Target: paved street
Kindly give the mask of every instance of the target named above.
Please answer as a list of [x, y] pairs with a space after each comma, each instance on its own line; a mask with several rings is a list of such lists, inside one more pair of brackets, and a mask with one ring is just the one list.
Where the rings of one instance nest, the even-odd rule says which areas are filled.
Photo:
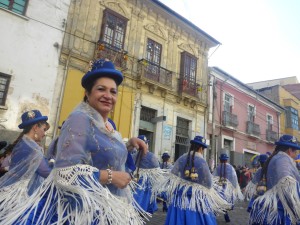
[[[248, 214], [246, 210], [247, 208], [247, 202], [241, 202], [237, 204], [236, 204], [235, 208], [233, 211], [229, 212], [229, 214], [231, 221], [230, 223], [226, 223], [223, 215], [218, 216], [217, 220], [218, 224], [219, 225], [247, 225], [248, 223]], [[162, 204], [159, 204], [159, 209], [153, 216], [150, 221], [145, 224], [148, 225], [164, 225], [165, 218], [166, 216], [166, 212], [163, 212], [162, 209]]]

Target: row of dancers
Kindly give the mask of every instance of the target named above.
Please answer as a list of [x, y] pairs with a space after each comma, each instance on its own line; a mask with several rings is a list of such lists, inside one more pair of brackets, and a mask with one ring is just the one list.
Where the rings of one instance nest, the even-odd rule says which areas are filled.
[[[211, 173], [203, 155], [207, 145], [203, 136], [195, 136], [190, 142], [189, 151], [178, 158], [174, 164], [173, 168], [161, 169], [156, 156], [148, 150], [148, 140], [143, 136], [130, 138], [126, 145], [109, 116], [118, 100], [118, 87], [123, 81], [123, 74], [116, 69], [111, 61], [101, 59], [92, 63], [89, 71], [82, 77], [81, 84], [85, 91], [83, 100], [71, 113], [62, 125], [59, 137], [52, 142], [46, 155], [40, 144], [49, 128], [48, 118], [38, 110], [30, 110], [22, 114], [19, 127], [22, 131], [17, 139], [9, 148], [12, 152], [10, 165], [7, 173], [0, 178], [0, 224], [38, 224], [97, 225], [142, 225], [155, 211], [155, 201], [158, 196], [163, 196], [168, 207], [165, 225], [201, 224], [206, 225], [217, 224], [216, 216], [222, 214], [229, 223], [228, 211], [233, 210], [236, 202], [243, 199], [234, 168], [230, 165], [226, 154], [221, 154], [219, 164], [214, 173]], [[256, 184], [252, 188], [248, 187], [249, 199], [251, 199], [249, 224], [253, 225], [298, 224], [300, 216], [299, 203], [299, 174], [294, 161], [296, 150], [300, 149], [297, 141], [292, 135], [284, 135], [274, 144], [277, 146], [262, 168]]]

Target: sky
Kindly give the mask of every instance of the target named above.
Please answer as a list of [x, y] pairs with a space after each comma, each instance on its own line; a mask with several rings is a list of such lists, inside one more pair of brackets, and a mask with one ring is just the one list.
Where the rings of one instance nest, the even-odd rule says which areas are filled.
[[209, 66], [216, 66], [243, 82], [248, 83], [294, 76], [296, 76], [300, 83], [300, 0], [195, 0], [159, 0], [164, 4], [187, 19], [208, 34], [221, 43], [219, 47], [211, 49], [209, 53]]

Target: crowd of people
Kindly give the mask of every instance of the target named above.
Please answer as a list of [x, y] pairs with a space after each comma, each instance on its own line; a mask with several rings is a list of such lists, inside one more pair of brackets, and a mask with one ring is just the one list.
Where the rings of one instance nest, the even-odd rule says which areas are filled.
[[290, 135], [281, 135], [272, 154], [259, 154], [251, 168], [231, 165], [229, 157], [226, 153], [220, 154], [218, 166], [212, 172], [203, 156], [208, 147], [205, 138], [197, 135], [190, 142], [189, 150], [171, 164], [169, 152], [162, 153], [161, 159], [149, 151], [149, 141], [145, 135], [130, 138], [125, 144], [113, 121], [109, 117], [117, 101], [118, 87], [123, 81], [123, 74], [115, 68], [112, 62], [102, 59], [94, 62], [90, 70], [82, 77], [81, 84], [85, 91], [82, 102], [74, 109], [62, 125], [59, 136], [54, 139], [46, 153], [41, 144], [46, 132], [49, 128], [48, 118], [35, 108], [23, 113], [19, 127], [21, 131], [17, 139], [11, 144], [2, 142], [0, 164], [0, 224], [65, 224], [141, 225], [158, 210], [157, 199], [163, 202], [163, 209], [166, 213], [165, 225], [184, 225], [190, 224], [217, 225], [217, 215], [224, 215], [225, 222], [230, 222], [228, 211], [233, 210], [237, 201], [248, 201], [249, 225], [300, 225], [300, 204], [299, 173], [295, 159], [299, 160], [297, 153], [300, 147], [296, 138]]

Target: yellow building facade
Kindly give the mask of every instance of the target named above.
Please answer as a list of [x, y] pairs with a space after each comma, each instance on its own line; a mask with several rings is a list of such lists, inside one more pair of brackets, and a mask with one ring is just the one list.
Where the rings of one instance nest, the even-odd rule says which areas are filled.
[[66, 31], [60, 57], [61, 79], [60, 105], [57, 117], [60, 124], [64, 121], [77, 104], [83, 99], [84, 91], [81, 85], [81, 78], [88, 69], [90, 61], [102, 58], [106, 58], [114, 62], [117, 68], [123, 72], [124, 80], [118, 90], [118, 100], [115, 108], [111, 116], [123, 138], [128, 138], [142, 134], [147, 136], [150, 141], [150, 150], [159, 156], [167, 150], [174, 160], [187, 151], [190, 139], [197, 135], [206, 136], [207, 109], [208, 73], [208, 51], [221, 43], [158, 1], [154, 0], [134, 1], [128, 0], [113, 1], [109, 0], [91, 1], [72, 1], [69, 11]]
[[286, 108], [285, 114], [281, 114], [280, 118], [281, 128], [281, 133], [284, 134], [290, 134], [294, 136], [299, 140], [300, 139], [299, 128], [299, 117], [298, 112], [300, 112], [300, 100], [285, 89], [283, 87], [279, 86], [278, 85], [279, 93], [279, 104], [285, 108]]

